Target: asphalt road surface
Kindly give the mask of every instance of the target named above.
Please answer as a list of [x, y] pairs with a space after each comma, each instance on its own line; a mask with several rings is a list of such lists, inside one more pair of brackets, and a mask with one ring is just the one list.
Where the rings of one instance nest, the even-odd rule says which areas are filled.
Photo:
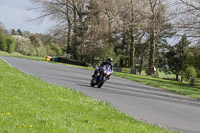
[[124, 79], [118, 77], [112, 76], [110, 80], [105, 83], [102, 88], [90, 87], [91, 76], [93, 73], [92, 71], [86, 70], [65, 65], [36, 61], [26, 59], [10, 57], [0, 56], [5, 61], [12, 66], [27, 74], [36, 76], [47, 82], [67, 87], [70, 87], [91, 97], [95, 99], [99, 99], [104, 100], [120, 110], [120, 111], [128, 114], [140, 121], [144, 121], [153, 125], [161, 125], [165, 128], [186, 133], [200, 133], [200, 101], [184, 96], [179, 95], [157, 88], [145, 85]]

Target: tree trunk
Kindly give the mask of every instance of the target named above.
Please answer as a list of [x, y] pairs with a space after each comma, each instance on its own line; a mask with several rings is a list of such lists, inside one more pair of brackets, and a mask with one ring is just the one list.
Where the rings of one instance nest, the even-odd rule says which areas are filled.
[[73, 26], [74, 30], [73, 28], [74, 34], [74, 40], [76, 43], [77, 39], [77, 14], [74, 0], [73, 2], [73, 7], [74, 5], [73, 13], [74, 17], [73, 15], [74, 19], [73, 22], [74, 24], [74, 28]]
[[179, 79], [178, 77], [180, 76], [177, 74], [176, 75], [176, 81], [180, 80]]
[[154, 31], [151, 33], [150, 42], [150, 48], [149, 59], [148, 74], [149, 75], [153, 76], [152, 75], [154, 74], [155, 60], [156, 45], [155, 31], [154, 33]]
[[[68, 31], [67, 44], [67, 53], [69, 54], [70, 53], [71, 45], [71, 26], [68, 26]], [[71, 25], [71, 24], [70, 23], [70, 25]]]
[[142, 57], [140, 63], [139, 74], [141, 74], [143, 64], [143, 60], [144, 56], [142, 53]]
[[81, 38], [80, 42], [81, 42], [80, 46], [81, 44], [81, 51], [80, 52], [81, 56], [79, 60], [82, 61], [83, 59], [84, 45], [84, 25], [82, 25], [83, 23], [82, 24], [83, 20], [83, 15], [82, 17], [80, 13], [79, 16], [79, 24], [82, 26], [78, 28], [80, 28], [80, 31], [78, 32], [81, 32], [80, 40]]
[[67, 13], [66, 11], [66, 16], [68, 23], [68, 27], [67, 40], [67, 53], [69, 54], [70, 53], [71, 45], [71, 28], [72, 30], [71, 25], [71, 20], [70, 16], [69, 12], [70, 14], [69, 9], [69, 0], [66, 0], [66, 7], [67, 11], [66, 9]]
[[[135, 57], [135, 41], [134, 32], [134, 28], [132, 25], [131, 32], [131, 46], [130, 53], [131, 51], [130, 56], [130, 66], [133, 70], [135, 66], [135, 59], [134, 61]], [[134, 10], [132, 8], [131, 16], [131, 20], [133, 24], [134, 22], [134, 18], [135, 20], [134, 15]], [[131, 0], [131, 5], [133, 5], [133, 0]]]
[[133, 29], [131, 31], [131, 43], [130, 56], [130, 67], [134, 69], [135, 63], [135, 59], [134, 61], [135, 55], [135, 42], [134, 38]]
[[73, 57], [76, 61], [78, 58], [77, 54], [78, 56], [77, 52], [78, 54], [77, 49], [77, 16], [76, 5], [75, 0], [71, 1], [73, 2], [73, 25], [74, 23], [73, 28], [73, 33], [74, 31], [73, 40], [73, 46], [71, 46], [71, 52], [73, 56]]

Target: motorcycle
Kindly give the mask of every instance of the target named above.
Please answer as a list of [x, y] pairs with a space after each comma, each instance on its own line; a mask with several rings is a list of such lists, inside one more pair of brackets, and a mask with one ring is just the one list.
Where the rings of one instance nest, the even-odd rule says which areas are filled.
[[112, 69], [111, 71], [110, 65], [107, 65], [103, 66], [103, 67], [99, 69], [99, 67], [95, 68], [100, 70], [96, 73], [98, 74], [95, 74], [94, 78], [91, 79], [91, 80], [90, 84], [93, 88], [96, 84], [98, 88], [101, 88], [104, 83], [109, 79], [112, 74]]

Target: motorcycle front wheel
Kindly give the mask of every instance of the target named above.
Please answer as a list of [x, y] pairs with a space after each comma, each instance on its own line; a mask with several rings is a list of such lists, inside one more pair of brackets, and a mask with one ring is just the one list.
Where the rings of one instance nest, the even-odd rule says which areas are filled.
[[104, 83], [104, 82], [106, 78], [104, 75], [97, 85], [98, 88], [101, 88]]

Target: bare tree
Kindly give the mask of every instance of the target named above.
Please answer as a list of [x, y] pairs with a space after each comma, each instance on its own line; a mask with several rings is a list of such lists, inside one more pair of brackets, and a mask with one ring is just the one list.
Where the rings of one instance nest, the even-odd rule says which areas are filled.
[[[134, 68], [136, 56], [135, 55], [136, 43], [142, 45], [149, 40], [150, 49], [149, 58], [149, 74], [152, 75], [153, 73], [153, 68], [155, 67], [156, 53], [156, 47], [158, 43], [160, 38], [165, 37], [169, 34], [170, 29], [172, 29], [172, 25], [168, 22], [170, 21], [166, 13], [167, 7], [166, 0], [103, 0], [99, 1], [93, 0], [29, 0], [38, 5], [38, 9], [41, 11], [41, 15], [36, 19], [42, 20], [48, 17], [55, 21], [56, 23], [55, 27], [52, 29], [55, 36], [64, 40], [67, 44], [67, 53], [73, 53], [75, 59], [82, 60], [90, 60], [94, 63], [95, 54], [97, 50], [95, 49], [100, 49], [106, 46], [112, 46], [116, 44], [116, 40], [121, 40], [129, 45], [126, 51], [128, 54], [129, 63], [129, 67]], [[90, 59], [88, 55], [93, 55]]]
[[[177, 15], [178, 21], [175, 25], [176, 29], [177, 27], [178, 31], [180, 31], [178, 35], [182, 36], [182, 34], [186, 33], [188, 37], [199, 38], [200, 38], [200, 28], [199, 24], [200, 14], [200, 1], [198, 0], [179, 0], [176, 2], [177, 6]], [[179, 8], [180, 7], [182, 8]]]
[[[154, 69], [155, 67], [156, 54], [156, 50], [159, 40], [164, 37], [170, 36], [172, 28], [170, 21], [171, 18], [169, 18], [167, 13], [166, 12], [168, 6], [167, 5], [167, 0], [144, 0], [142, 4], [143, 6], [139, 8], [138, 9], [143, 17], [144, 17], [143, 26], [144, 30], [149, 34], [149, 43], [150, 47], [149, 54], [148, 73], [149, 75], [153, 75], [155, 71]], [[146, 7], [145, 9], [143, 8]]]
[[7, 34], [8, 34], [8, 32], [5, 28], [4, 24], [1, 22], [0, 23], [0, 33]]
[[139, 12], [138, 11], [136, 6], [139, 1], [137, 0], [114, 0], [116, 4], [115, 5], [115, 17], [114, 19], [119, 28], [120, 26], [119, 32], [123, 33], [123, 35], [122, 36], [124, 41], [122, 42], [128, 42], [128, 40], [126, 41], [124, 40], [125, 34], [130, 34], [130, 40], [131, 40], [130, 44], [129, 57], [130, 55], [129, 67], [134, 68], [135, 66], [135, 42], [137, 38], [137, 37], [140, 33], [139, 30], [139, 25], [141, 25], [142, 19]]

